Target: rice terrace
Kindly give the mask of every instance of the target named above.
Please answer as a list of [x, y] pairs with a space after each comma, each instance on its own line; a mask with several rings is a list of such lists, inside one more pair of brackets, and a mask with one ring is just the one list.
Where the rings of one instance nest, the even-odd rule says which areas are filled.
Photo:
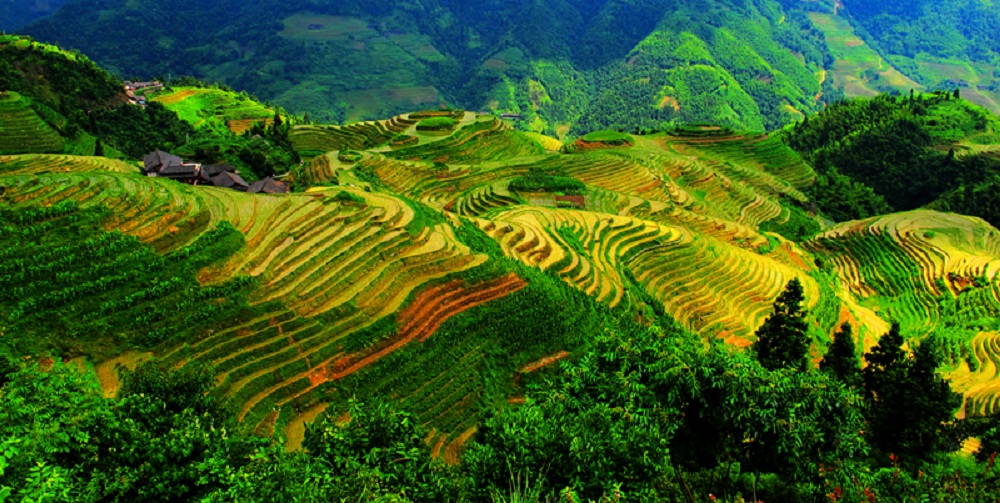
[[[94, 31], [111, 30], [106, 21], [127, 19], [149, 39], [147, 55], [163, 63], [122, 80], [135, 63], [129, 57], [96, 59], [21, 35], [0, 34], [0, 503], [154, 502], [621, 503], [1000, 503], [1000, 136], [998, 51], [984, 42], [995, 7], [987, 2], [876, 6], [845, 0], [502, 2], [207, 2], [197, 10], [173, 0], [111, 0], [96, 8], [68, 0], [24, 27], [46, 34], [52, 22], [90, 16]], [[170, 73], [192, 63], [196, 77]]]
[[[607, 133], [588, 135], [566, 153], [549, 153], [537, 142], [496, 119], [465, 113], [460, 121], [405, 117], [351, 126], [297, 126], [291, 136], [303, 153], [340, 152], [339, 158], [318, 154], [302, 174], [316, 189], [283, 196], [251, 195], [139, 177], [113, 162], [54, 156], [15, 155], [2, 157], [3, 202], [9, 224], [22, 233], [37, 228], [74, 230], [69, 218], [93, 221], [98, 256], [110, 266], [131, 253], [157, 254], [186, 268], [185, 275], [157, 286], [127, 275], [81, 299], [78, 282], [40, 283], [5, 302], [15, 313], [33, 305], [31, 320], [45, 320], [46, 312], [99, 310], [98, 318], [144, 337], [161, 360], [176, 367], [202, 360], [215, 368], [218, 394], [240, 403], [240, 419], [263, 428], [282, 428], [318, 405], [337, 407], [350, 395], [390, 392], [436, 432], [445, 447], [466, 438], [479, 404], [506, 400], [478, 371], [484, 364], [514, 370], [551, 354], [584, 348], [573, 319], [545, 320], [524, 315], [558, 305], [558, 297], [604, 311], [650, 303], [696, 333], [745, 347], [789, 279], [801, 280], [816, 334], [829, 334], [844, 317], [856, 321], [859, 341], [869, 348], [895, 318], [911, 333], [926, 334], [937, 324], [1000, 312], [996, 276], [1000, 268], [1000, 233], [981, 220], [931, 213], [904, 214], [840, 225], [800, 244], [761, 229], [766, 222], [779, 228], [802, 215], [802, 189], [815, 175], [793, 152], [771, 138], [704, 128], [646, 137]], [[54, 269], [62, 257], [15, 246], [3, 250], [4, 260], [30, 260], [41, 272]], [[968, 414], [988, 414], [1000, 407], [998, 390], [970, 385]], [[206, 300], [180, 320], [133, 315], [168, 301], [187, 307], [194, 297]], [[570, 180], [580, 187], [510, 189], [526, 176], [547, 182]], [[115, 355], [112, 340], [100, 349], [66, 348], [97, 363]], [[996, 343], [975, 342], [974, 358], [995, 366]], [[491, 339], [510, 343], [502, 360], [482, 346]], [[384, 146], [397, 134], [412, 134], [417, 144], [397, 148]], [[365, 189], [327, 183], [348, 178], [365, 181]], [[579, 193], [579, 206], [559, 196]], [[229, 235], [223, 245], [205, 236]], [[982, 279], [987, 290], [968, 289]], [[969, 303], [955, 313], [950, 302]], [[442, 138], [438, 129], [459, 126]], [[502, 338], [481, 331], [507, 331]]]

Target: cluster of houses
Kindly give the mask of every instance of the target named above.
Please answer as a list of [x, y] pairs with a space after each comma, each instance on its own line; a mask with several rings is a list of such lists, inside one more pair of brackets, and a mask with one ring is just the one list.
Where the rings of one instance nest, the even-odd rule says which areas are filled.
[[146, 176], [167, 178], [191, 185], [213, 186], [253, 193], [279, 194], [288, 193], [288, 185], [271, 177], [248, 184], [239, 174], [235, 167], [228, 164], [205, 165], [187, 162], [177, 156], [159, 150], [144, 156], [144, 172]]
[[164, 85], [158, 81], [139, 82], [125, 81], [124, 84], [124, 89], [130, 103], [134, 105], [143, 106], [147, 105], [147, 97], [136, 93], [140, 92], [159, 91], [164, 89]]

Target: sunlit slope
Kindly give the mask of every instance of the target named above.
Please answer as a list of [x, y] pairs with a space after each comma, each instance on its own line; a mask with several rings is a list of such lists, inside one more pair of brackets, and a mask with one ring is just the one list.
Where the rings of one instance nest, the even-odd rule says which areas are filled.
[[[102, 228], [131, 235], [168, 258], [226, 222], [242, 235], [243, 246], [196, 271], [196, 280], [205, 287], [225, 285], [237, 278], [253, 278], [248, 310], [241, 316], [217, 320], [149, 349], [170, 366], [204, 362], [215, 367], [218, 395], [230, 399], [239, 418], [263, 431], [288, 427], [290, 446], [301, 440], [302, 424], [320, 410], [341, 411], [350, 396], [386, 395], [399, 400], [436, 433], [429, 440], [440, 455], [453, 458], [478, 424], [478, 409], [507, 400], [518, 369], [547, 356], [586, 349], [586, 335], [605, 328], [595, 321], [644, 313], [647, 305], [701, 335], [743, 347], [749, 345], [777, 295], [793, 277], [803, 282], [819, 356], [838, 322], [854, 321], [861, 345], [868, 347], [898, 319], [909, 336], [921, 339], [937, 327], [962, 327], [950, 340], [956, 387], [968, 395], [968, 414], [984, 414], [996, 406], [994, 337], [978, 336], [977, 319], [1000, 315], [996, 276], [1000, 266], [1000, 232], [977, 219], [923, 210], [839, 225], [799, 245], [769, 231], [810, 216], [804, 189], [815, 176], [808, 164], [770, 137], [704, 129], [635, 137], [619, 146], [593, 145], [553, 152], [492, 116], [463, 113], [451, 132], [422, 135], [408, 116], [344, 127], [308, 126], [297, 129], [299, 148], [316, 156], [294, 175], [300, 180], [329, 183], [298, 194], [258, 195], [142, 177], [130, 164], [97, 158], [50, 155], [0, 156], [0, 207], [9, 208], [52, 207], [66, 201], [107, 209]], [[417, 138], [392, 144], [401, 135]]]
[[978, 218], [927, 211], [914, 211], [841, 224], [803, 245], [839, 277], [842, 298], [848, 299], [853, 319], [872, 330], [863, 342], [866, 347], [875, 345], [874, 336], [884, 332], [888, 321], [899, 321], [905, 333], [917, 340], [934, 336], [942, 346], [953, 370], [948, 373], [954, 389], [967, 397], [963, 413], [969, 416], [983, 416], [995, 413], [1000, 402], [1000, 390], [997, 372], [998, 351], [995, 321], [1000, 314], [1000, 284], [996, 275], [1000, 269], [1000, 232]]
[[40, 154], [25, 154], [21, 155], [0, 156], [0, 175], [40, 174], [54, 172], [74, 172], [105, 171], [125, 174], [129, 173], [139, 175], [140, 171], [138, 164], [103, 157], [87, 156]]
[[169, 110], [176, 112], [181, 119], [199, 128], [228, 129], [234, 133], [241, 134], [257, 122], [270, 124], [273, 120], [276, 111], [243, 93], [237, 93], [233, 91], [215, 88], [177, 87], [165, 92], [156, 93], [152, 100], [162, 104]]
[[[216, 365], [220, 387], [218, 391], [240, 404], [240, 417], [257, 423], [275, 407], [288, 404], [307, 404], [318, 400], [312, 392], [319, 383], [348, 376], [407, 343], [429, 337], [437, 326], [462, 309], [504, 295], [517, 285], [518, 278], [484, 278], [469, 285], [467, 294], [454, 297], [452, 303], [423, 310], [408, 306], [413, 298], [426, 298], [430, 283], [483, 264], [487, 260], [458, 241], [450, 224], [416, 222], [413, 208], [389, 195], [354, 193], [349, 198], [332, 194], [261, 196], [214, 188], [184, 186], [171, 181], [97, 171], [31, 175], [7, 175], [1, 178], [3, 203], [17, 207], [58, 205], [61, 201], [75, 201], [87, 206], [103, 205], [111, 210], [104, 221], [105, 228], [132, 234], [162, 253], [177, 249], [223, 221], [229, 222], [245, 235], [246, 246], [226, 262], [202, 270], [198, 277], [206, 284], [216, 284], [238, 275], [257, 276], [260, 285], [251, 296], [252, 303], [267, 308], [256, 320], [214, 332], [208, 328], [179, 347], [164, 346], [168, 361], [180, 364], [197, 358]], [[369, 354], [373, 342], [393, 333], [397, 312], [407, 333], [396, 343]], [[464, 418], [476, 402], [470, 400], [455, 413]], [[294, 406], [286, 412], [294, 416]]]
[[[977, 218], [919, 210], [838, 225], [805, 244], [807, 248], [836, 271], [846, 289], [864, 304], [882, 313], [885, 318], [900, 321], [904, 330], [915, 335], [923, 335], [934, 329], [942, 314], [941, 298], [962, 297], [979, 293], [974, 290], [981, 289], [991, 292], [997, 289], [996, 276], [1000, 266], [1000, 232]], [[1000, 304], [995, 293], [980, 295], [979, 315], [1000, 314]]]
[[[570, 149], [568, 153], [545, 153], [532, 139], [487, 116], [463, 124], [451, 135], [400, 148], [381, 147], [357, 152], [351, 161], [335, 153], [317, 157], [309, 168], [310, 176], [319, 180], [359, 180], [380, 190], [405, 196], [443, 212], [468, 217], [499, 243], [506, 255], [553, 274], [610, 307], [622, 306], [628, 286], [641, 288], [687, 327], [707, 335], [720, 334], [747, 345], [776, 295], [791, 278], [798, 277], [806, 284], [809, 306], [818, 304], [820, 288], [811, 275], [812, 269], [792, 243], [773, 245], [776, 238], [757, 231], [761, 222], [783, 222], [790, 217], [784, 204], [802, 204], [806, 197], [781, 174], [793, 177], [800, 186], [808, 184], [814, 174], [795, 153], [766, 137], [753, 136], [695, 137], [662, 135], [635, 137], [624, 147], [594, 145]], [[518, 192], [510, 187], [515, 180], [533, 176], [556, 177], [581, 182], [586, 188], [577, 196], [554, 192]], [[347, 128], [372, 130], [374, 126], [361, 124]]]

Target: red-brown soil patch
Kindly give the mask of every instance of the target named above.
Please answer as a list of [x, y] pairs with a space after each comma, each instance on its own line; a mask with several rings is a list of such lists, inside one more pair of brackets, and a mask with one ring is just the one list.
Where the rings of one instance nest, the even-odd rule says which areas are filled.
[[450, 465], [457, 465], [459, 461], [462, 447], [466, 444], [477, 431], [477, 427], [470, 427], [449, 444], [445, 450], [443, 458], [445, 462]]
[[794, 251], [790, 243], [782, 243], [782, 248], [787, 252], [789, 257], [797, 267], [799, 267], [806, 271], [810, 270], [809, 266], [803, 258], [798, 254]]
[[260, 122], [267, 126], [273, 123], [273, 117], [268, 118], [242, 119], [236, 119], [228, 121], [230, 131], [236, 134], [242, 134], [249, 129], [256, 123]]
[[571, 354], [564, 350], [554, 354], [543, 358], [534, 362], [529, 363], [523, 366], [519, 370], [520, 373], [529, 373], [534, 372], [549, 365], [565, 358]]
[[333, 362], [332, 366], [321, 365], [309, 376], [311, 384], [314, 386], [326, 381], [340, 379], [356, 372], [386, 356], [415, 340], [423, 341], [430, 337], [445, 321], [466, 310], [479, 305], [508, 295], [523, 288], [528, 284], [513, 273], [487, 281], [468, 287], [461, 279], [426, 289], [405, 309], [398, 313], [399, 331], [375, 347], [342, 357]]
[[665, 96], [660, 102], [658, 107], [662, 110], [669, 106], [676, 112], [680, 112], [680, 105], [677, 99], [673, 97], [669, 96]]
[[585, 208], [585, 196], [579, 195], [571, 195], [569, 196], [554, 196], [557, 203], [561, 201], [568, 202], [579, 208]]

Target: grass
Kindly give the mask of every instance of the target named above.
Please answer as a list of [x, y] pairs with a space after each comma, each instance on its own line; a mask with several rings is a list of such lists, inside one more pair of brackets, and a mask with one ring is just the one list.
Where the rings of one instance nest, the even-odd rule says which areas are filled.
[[582, 137], [582, 141], [590, 143], [602, 143], [612, 145], [631, 145], [633, 142], [632, 136], [626, 134], [614, 131], [595, 131], [597, 132], [592, 132]]
[[180, 87], [167, 92], [156, 95], [153, 99], [163, 104], [168, 109], [177, 113], [179, 118], [192, 124], [197, 128], [206, 128], [220, 130], [228, 130], [240, 134], [257, 122], [272, 123], [275, 114], [274, 110], [251, 98], [239, 93], [211, 88], [198, 88]]

